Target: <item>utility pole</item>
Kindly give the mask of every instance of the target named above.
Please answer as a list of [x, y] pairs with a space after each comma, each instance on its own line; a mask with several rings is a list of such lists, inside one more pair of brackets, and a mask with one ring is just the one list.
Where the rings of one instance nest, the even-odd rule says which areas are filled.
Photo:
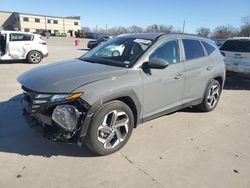
[[96, 27], [96, 40], [97, 38], [98, 26], [97, 24]]
[[185, 23], [186, 25], [185, 19], [183, 23], [183, 28], [182, 32], [184, 33], [185, 29]]
[[106, 34], [108, 34], [108, 27], [106, 23]]

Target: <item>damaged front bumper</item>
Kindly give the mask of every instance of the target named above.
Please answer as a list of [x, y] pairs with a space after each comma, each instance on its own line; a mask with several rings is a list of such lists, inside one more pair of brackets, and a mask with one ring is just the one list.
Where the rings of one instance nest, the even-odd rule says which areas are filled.
[[[36, 98], [39, 94], [24, 87], [23, 101], [24, 106], [23, 110], [23, 114], [28, 125], [35, 129], [45, 137], [50, 140], [63, 142], [70, 143], [82, 143], [82, 138], [86, 135], [82, 130], [86, 115], [91, 106], [80, 98], [73, 100], [66, 100], [62, 101], [50, 102], [49, 98], [54, 95], [47, 94], [48, 98], [44, 98], [38, 99], [44, 103], [37, 103], [37, 98]], [[43, 101], [49, 100], [46, 102]]]

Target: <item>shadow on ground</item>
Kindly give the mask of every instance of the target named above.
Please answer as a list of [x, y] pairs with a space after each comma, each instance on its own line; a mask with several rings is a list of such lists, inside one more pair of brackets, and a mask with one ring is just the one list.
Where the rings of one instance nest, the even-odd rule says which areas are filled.
[[80, 50], [85, 51], [89, 51], [91, 50], [87, 48], [83, 48], [81, 49], [77, 49]]
[[0, 60], [0, 64], [29, 64], [27, 60]]
[[239, 75], [233, 74], [235, 75], [231, 74], [230, 76], [227, 76], [226, 81], [224, 87], [224, 89], [229, 90], [250, 90], [250, 77], [247, 77], [243, 75], [237, 74]]
[[60, 156], [81, 157], [92, 157], [94, 156], [89, 149], [85, 146], [80, 147], [76, 145], [72, 144], [68, 144], [55, 142], [48, 140], [28, 126], [24, 119], [22, 115], [22, 109], [23, 107], [20, 101], [22, 96], [18, 95], [8, 101], [4, 102], [0, 102], [0, 152], [13, 153], [24, 155], [30, 155], [48, 157], [62, 155]]

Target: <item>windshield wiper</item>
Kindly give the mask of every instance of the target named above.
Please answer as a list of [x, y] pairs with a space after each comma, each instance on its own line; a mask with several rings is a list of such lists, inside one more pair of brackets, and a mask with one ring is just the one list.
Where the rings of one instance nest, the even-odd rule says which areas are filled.
[[80, 58], [78, 58], [82, 61], [84, 61], [92, 63], [96, 63], [96, 62], [88, 58], [82, 58], [84, 59]]

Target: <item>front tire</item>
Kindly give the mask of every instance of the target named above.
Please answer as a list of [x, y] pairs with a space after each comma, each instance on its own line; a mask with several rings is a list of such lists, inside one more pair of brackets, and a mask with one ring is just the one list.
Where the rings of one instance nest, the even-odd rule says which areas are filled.
[[95, 154], [100, 155], [107, 155], [115, 152], [121, 149], [127, 142], [131, 136], [134, 125], [134, 117], [132, 112], [128, 105], [120, 101], [112, 101], [105, 104], [94, 114], [86, 139], [86, 144]]
[[32, 64], [36, 64], [40, 63], [43, 57], [41, 53], [37, 51], [33, 51], [29, 52], [29, 53], [27, 57], [27, 61]]
[[216, 80], [213, 79], [208, 86], [206, 90], [204, 98], [202, 103], [199, 105], [198, 106], [199, 109], [204, 112], [208, 112], [213, 111], [216, 107], [219, 101], [221, 92], [221, 87], [220, 83]]

